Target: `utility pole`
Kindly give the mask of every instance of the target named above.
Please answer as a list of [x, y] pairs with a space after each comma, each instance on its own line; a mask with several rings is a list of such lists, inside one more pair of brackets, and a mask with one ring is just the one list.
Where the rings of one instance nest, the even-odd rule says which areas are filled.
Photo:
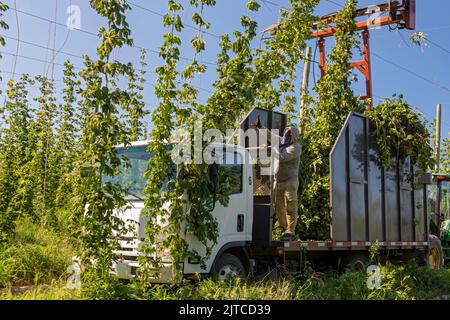
[[300, 132], [304, 131], [303, 130], [301, 124], [304, 114], [305, 101], [305, 97], [306, 97], [308, 93], [309, 81], [310, 72], [311, 60], [311, 47], [307, 47], [306, 50], [305, 55], [305, 59], [303, 76], [302, 83], [301, 96], [301, 100], [299, 112], [299, 122]]
[[[436, 158], [435, 173], [439, 174], [440, 168], [440, 157], [441, 135], [441, 104], [438, 104], [436, 110], [436, 140], [435, 144], [436, 148]], [[436, 196], [435, 209], [435, 216], [434, 218], [436, 226], [436, 235], [440, 235], [441, 221], [441, 181], [438, 181], [437, 184]]]
[[436, 159], [435, 172], [439, 174], [440, 168], [440, 157], [441, 137], [441, 104], [438, 104], [436, 110], [436, 139], [435, 143], [436, 149]]

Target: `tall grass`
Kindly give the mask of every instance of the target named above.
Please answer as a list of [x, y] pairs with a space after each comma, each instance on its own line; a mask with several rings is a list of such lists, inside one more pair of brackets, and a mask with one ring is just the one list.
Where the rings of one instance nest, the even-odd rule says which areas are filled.
[[295, 294], [295, 282], [291, 280], [270, 281], [251, 283], [238, 280], [232, 283], [216, 282], [209, 279], [195, 284], [186, 284], [182, 286], [177, 286], [157, 285], [152, 287], [143, 297], [154, 300], [243, 300], [288, 300], [294, 298]]
[[[367, 288], [367, 275], [362, 272], [348, 271], [342, 274], [326, 273], [314, 273], [303, 279], [288, 278], [276, 281], [253, 282], [239, 281], [232, 283], [223, 283], [210, 280], [204, 280], [194, 284], [174, 285], [153, 285], [144, 291], [140, 288], [133, 285], [123, 285], [117, 290], [117, 294], [113, 299], [170, 300], [408, 300], [450, 298], [450, 269], [444, 269], [439, 271], [411, 266], [402, 267], [382, 267], [382, 279], [380, 288], [371, 290]], [[65, 281], [55, 282], [50, 286], [39, 286], [28, 292], [16, 294], [5, 292], [0, 295], [0, 299], [89, 299], [82, 291], [65, 289]]]
[[66, 287], [66, 282], [63, 280], [53, 280], [50, 284], [46, 285], [39, 285], [22, 292], [16, 292], [9, 290], [5, 290], [2, 292], [0, 292], [0, 300], [80, 300], [85, 298], [80, 290], [71, 290]]
[[203, 281], [195, 285], [187, 285], [182, 287], [156, 286], [151, 289], [147, 298], [164, 300], [169, 299], [180, 299], [249, 300], [267, 299], [272, 300], [399, 300], [434, 299], [445, 295], [450, 298], [450, 269], [445, 269], [437, 271], [410, 265], [403, 267], [381, 267], [381, 285], [379, 289], [369, 289], [367, 285], [367, 274], [363, 272], [349, 271], [342, 274], [328, 273], [313, 273], [302, 279], [290, 277], [279, 281], [248, 283], [244, 282], [232, 283], [219, 283], [208, 280]]
[[73, 250], [69, 243], [60, 237], [56, 232], [42, 226], [34, 224], [29, 220], [24, 220], [18, 224], [14, 238], [8, 243], [1, 245], [0, 250], [0, 288], [10, 288], [17, 285], [30, 285], [49, 284], [53, 279], [58, 279], [64, 275], [71, 262], [71, 258], [73, 254]]
[[[342, 299], [346, 300], [387, 299], [391, 300], [432, 299], [450, 295], [450, 269], [432, 270], [411, 265], [405, 266], [381, 266], [381, 287], [373, 290], [367, 288], [367, 274], [363, 272], [348, 271], [341, 274], [331, 273], [318, 273], [311, 269], [300, 278], [289, 277], [276, 281], [238, 281], [231, 283], [215, 282], [211, 280], [203, 280], [194, 284], [188, 283], [181, 285], [154, 285], [144, 288], [134, 283], [128, 284], [115, 283], [115, 289], [107, 299], [138, 299], [161, 300], [181, 299], [198, 300], [285, 300], [294, 299], [307, 300]], [[0, 247], [0, 299], [48, 299], [55, 300], [96, 298], [81, 290], [70, 290], [66, 288], [67, 269], [75, 252], [69, 241], [58, 232], [43, 226], [33, 224], [30, 220], [23, 220], [17, 227], [17, 233], [10, 242]], [[26, 287], [26, 292], [20, 292], [20, 287]]]

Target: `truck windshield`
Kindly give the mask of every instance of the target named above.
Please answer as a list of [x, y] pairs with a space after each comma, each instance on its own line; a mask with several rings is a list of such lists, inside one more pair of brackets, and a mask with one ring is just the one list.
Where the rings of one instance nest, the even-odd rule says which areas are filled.
[[[118, 148], [116, 152], [122, 160], [122, 164], [120, 167], [120, 174], [113, 177], [109, 176], [104, 179], [105, 183], [109, 182], [122, 187], [122, 189], [126, 190], [125, 200], [130, 201], [135, 200], [142, 201], [144, 198], [144, 191], [146, 186], [147, 178], [145, 174], [148, 170], [148, 162], [152, 156], [151, 154], [147, 152], [147, 145], [135, 146], [127, 148]], [[173, 166], [172, 175], [164, 182], [163, 189], [164, 191], [166, 187], [167, 181], [175, 176], [175, 166]]]
[[146, 179], [145, 174], [148, 169], [147, 165], [152, 155], [146, 152], [147, 146], [143, 146], [137, 146], [126, 148], [118, 148], [117, 151], [118, 156], [122, 159], [122, 164], [120, 167], [120, 174], [113, 177], [110, 176], [105, 178], [104, 183], [110, 182], [123, 188], [127, 192], [125, 199], [128, 200], [142, 200], [144, 196], [144, 191], [146, 184]]

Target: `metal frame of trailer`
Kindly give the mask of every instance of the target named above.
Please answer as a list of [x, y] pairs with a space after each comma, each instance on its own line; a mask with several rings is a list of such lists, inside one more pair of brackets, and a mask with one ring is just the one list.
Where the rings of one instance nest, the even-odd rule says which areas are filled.
[[295, 241], [293, 242], [285, 242], [280, 244], [276, 244], [277, 250], [292, 251], [306, 250], [313, 251], [347, 250], [369, 250], [373, 245], [377, 244], [380, 248], [387, 249], [405, 249], [428, 248], [428, 241], [414, 242], [415, 241], [401, 242], [390, 241], [384, 242], [368, 242], [362, 241], [344, 242], [322, 241]]
[[426, 184], [431, 183], [423, 177], [417, 178], [417, 169], [412, 166], [410, 157], [400, 161], [392, 156], [392, 167], [388, 168], [378, 165], [378, 151], [369, 119], [365, 116], [357, 113], [351, 113], [347, 119], [333, 148], [330, 158], [331, 238], [335, 242], [352, 242], [356, 241], [388, 243], [424, 242], [428, 241], [429, 233], [429, 226], [427, 208]]

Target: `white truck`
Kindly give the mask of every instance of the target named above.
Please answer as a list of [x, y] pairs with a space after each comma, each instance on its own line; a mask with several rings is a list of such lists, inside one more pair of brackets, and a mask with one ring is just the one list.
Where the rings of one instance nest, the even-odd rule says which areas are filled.
[[[413, 260], [437, 269], [443, 264], [443, 251], [439, 238], [429, 232], [433, 208], [428, 187], [434, 183], [430, 176], [414, 183], [404, 177], [415, 169], [407, 161], [393, 171], [380, 167], [376, 161], [376, 149], [367, 117], [352, 112], [348, 118], [330, 156], [331, 183], [330, 194], [332, 206], [330, 214], [332, 218], [330, 239], [319, 241], [303, 241], [281, 242], [272, 240], [273, 217], [272, 194], [272, 179], [259, 174], [258, 162], [248, 160], [251, 156], [246, 147], [237, 147], [225, 156], [236, 160], [231, 164], [219, 164], [219, 168], [227, 171], [233, 180], [229, 204], [225, 207], [217, 203], [212, 213], [218, 222], [219, 236], [206, 265], [206, 269], [202, 269], [198, 261], [185, 260], [183, 268], [184, 277], [191, 280], [198, 274], [223, 280], [230, 276], [262, 275], [282, 267], [287, 272], [301, 272], [306, 260], [318, 266], [322, 265], [339, 267], [345, 265], [361, 268], [367, 268], [370, 247], [375, 243], [380, 247], [379, 254], [381, 260]], [[118, 258], [114, 266], [114, 272], [120, 279], [129, 279], [135, 276], [139, 266], [137, 262], [139, 247], [145, 240], [145, 225], [147, 220], [140, 215], [144, 208], [143, 193], [146, 181], [144, 174], [147, 170], [147, 163], [151, 155], [146, 152], [149, 141], [133, 143], [131, 147], [116, 149], [119, 154], [129, 159], [130, 165], [114, 181], [125, 186], [130, 190], [127, 199], [132, 207], [119, 215], [126, 221], [134, 220], [137, 224], [135, 234], [121, 235], [121, 248], [117, 253]], [[265, 127], [283, 130], [287, 121], [283, 114], [256, 108], [243, 123], [244, 130], [259, 116]], [[163, 267], [155, 282], [172, 282], [172, 268], [169, 252], [162, 255]], [[193, 237], [181, 231], [191, 248], [204, 253], [202, 245]]]

